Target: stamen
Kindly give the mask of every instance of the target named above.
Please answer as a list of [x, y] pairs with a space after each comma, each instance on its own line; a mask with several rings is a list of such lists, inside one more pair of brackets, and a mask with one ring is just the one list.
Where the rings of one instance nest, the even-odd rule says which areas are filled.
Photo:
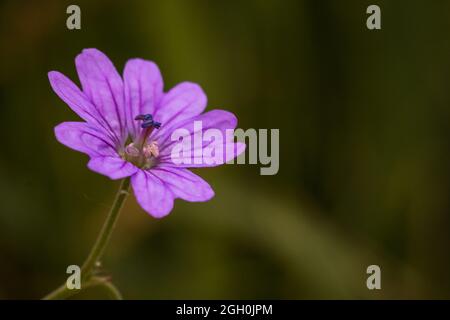
[[149, 144], [145, 145], [143, 150], [146, 157], [152, 157], [152, 156], [156, 158], [159, 156], [159, 148], [158, 143], [157, 141], [153, 141]]
[[151, 114], [142, 114], [137, 116], [136, 115], [135, 120], [142, 120], [146, 121], [154, 119], [153, 118]]
[[143, 121], [141, 125], [142, 128], [145, 128], [154, 127], [158, 129], [159, 129], [161, 125], [162, 124], [153, 120], [153, 116], [150, 114], [142, 114], [135, 117], [135, 120], [141, 120]]
[[161, 127], [161, 123], [157, 122], [153, 120], [153, 116], [150, 114], [142, 114], [135, 117], [135, 120], [139, 120], [142, 121], [141, 126], [142, 129], [141, 134], [138, 138], [136, 142], [136, 146], [137, 145], [139, 149], [142, 149], [145, 143], [145, 142], [152, 132], [154, 128], [158, 129]]
[[132, 143], [127, 146], [126, 145], [125, 151], [127, 155], [134, 157], [138, 157], [140, 153], [138, 148], [135, 147], [134, 143]]
[[144, 121], [141, 125], [142, 128], [154, 127], [158, 129], [160, 128], [161, 124], [161, 123], [151, 120], [149, 121]]

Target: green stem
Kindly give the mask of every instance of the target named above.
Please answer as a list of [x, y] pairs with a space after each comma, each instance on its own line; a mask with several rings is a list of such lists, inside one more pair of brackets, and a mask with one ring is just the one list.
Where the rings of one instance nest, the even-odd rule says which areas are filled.
[[123, 298], [120, 292], [114, 284], [110, 282], [103, 282], [101, 285], [103, 288], [107, 290], [112, 300], [123, 300]]
[[82, 288], [79, 290], [69, 290], [65, 283], [53, 291], [43, 298], [44, 300], [63, 299], [78, 293], [85, 288], [97, 285], [102, 285], [107, 288], [110, 292], [113, 292], [114, 297], [122, 298], [119, 292], [111, 283], [92, 276], [95, 267], [98, 261], [99, 262], [106, 247], [110, 239], [126, 197], [127, 197], [131, 179], [127, 178], [123, 180], [117, 193], [112, 207], [106, 219], [94, 245], [82, 266], [81, 271], [81, 284]]
[[99, 235], [88, 257], [84, 263], [81, 269], [81, 274], [82, 280], [90, 277], [93, 269], [98, 261], [99, 262], [104, 251], [111, 237], [111, 235], [116, 223], [120, 212], [123, 206], [124, 201], [128, 195], [128, 191], [131, 179], [127, 178], [122, 181], [120, 187], [116, 195], [116, 198]]
[[102, 286], [106, 287], [107, 281], [107, 280], [101, 278], [95, 277], [93, 277], [88, 280], [82, 283], [82, 288], [78, 290], [75, 289], [71, 290], [68, 289], [65, 283], [44, 297], [43, 300], [60, 300], [65, 299], [80, 293], [81, 292], [86, 289], [97, 286]]

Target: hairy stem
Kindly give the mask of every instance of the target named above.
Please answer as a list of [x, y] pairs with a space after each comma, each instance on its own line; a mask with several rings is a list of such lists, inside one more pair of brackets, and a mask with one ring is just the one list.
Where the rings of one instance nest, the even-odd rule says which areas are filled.
[[130, 178], [125, 178], [127, 179], [122, 180], [120, 187], [117, 193], [112, 207], [92, 249], [88, 257], [84, 263], [81, 269], [81, 274], [82, 280], [88, 278], [92, 275], [93, 268], [95, 267], [96, 263], [100, 261], [102, 255], [110, 239], [116, 223], [120, 212], [123, 206], [125, 200], [127, 196], [130, 183]]
[[69, 290], [65, 283], [44, 297], [43, 300], [64, 299], [76, 294], [85, 289], [97, 285], [102, 285], [107, 289], [114, 298], [121, 299], [120, 293], [113, 284], [98, 277], [93, 277], [93, 272], [97, 263], [99, 262], [106, 247], [110, 239], [126, 197], [127, 197], [131, 179], [127, 178], [123, 180], [117, 193], [112, 207], [106, 219], [94, 245], [91, 250], [81, 269], [81, 290]]

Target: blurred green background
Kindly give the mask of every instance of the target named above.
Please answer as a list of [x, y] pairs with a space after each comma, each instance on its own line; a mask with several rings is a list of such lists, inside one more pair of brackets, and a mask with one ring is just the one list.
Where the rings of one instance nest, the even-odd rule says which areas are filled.
[[[188, 203], [177, 200], [174, 211], [164, 220], [152, 219], [129, 197], [104, 259], [105, 273], [109, 273], [126, 298], [146, 299], [245, 298], [365, 298], [450, 298], [450, 198], [450, 124], [450, 1], [258, 1], [56, 1], [2, 1], [0, 8], [0, 109], [2, 148], [0, 159], [0, 299], [40, 298], [65, 280], [67, 265], [82, 264], [111, 205], [118, 183], [86, 169], [87, 157], [56, 142], [52, 128], [61, 122], [78, 118], [52, 91], [47, 80], [48, 70], [60, 70], [78, 83], [73, 60], [83, 48], [94, 47], [106, 52], [121, 72], [128, 57], [140, 57], [157, 62], [163, 74], [166, 90], [185, 79], [199, 83], [209, 96], [208, 109], [225, 108], [237, 114], [240, 128], [280, 128], [280, 172], [274, 176], [259, 176], [259, 165], [226, 166], [196, 171], [215, 188], [216, 197], [208, 203]], [[377, 3], [382, 9], [382, 31], [369, 31], [366, 27], [366, 7]], [[71, 31], [66, 28], [66, 6], [78, 3], [82, 13], [82, 30]], [[366, 268], [375, 263], [382, 269], [382, 290], [369, 291], [366, 287]], [[104, 292], [93, 290], [78, 298], [107, 298]]]

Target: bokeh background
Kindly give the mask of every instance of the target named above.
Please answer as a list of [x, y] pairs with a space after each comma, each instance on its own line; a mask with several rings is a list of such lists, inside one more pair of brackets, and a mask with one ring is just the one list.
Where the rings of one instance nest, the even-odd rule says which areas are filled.
[[[111, 205], [118, 183], [86, 169], [87, 157], [56, 142], [52, 129], [57, 123], [78, 118], [52, 91], [47, 80], [48, 70], [60, 70], [78, 83], [73, 59], [83, 48], [95, 47], [105, 52], [121, 72], [128, 57], [140, 57], [155, 61], [163, 72], [166, 90], [184, 79], [199, 83], [208, 94], [209, 108], [225, 108], [237, 114], [240, 128], [280, 128], [280, 170], [276, 176], [259, 176], [259, 165], [234, 165], [196, 171], [213, 185], [217, 196], [209, 203], [187, 203], [178, 200], [171, 215], [159, 221], [147, 215], [130, 196], [103, 260], [104, 268], [127, 299], [313, 298], [348, 299], [450, 298], [450, 200], [450, 124], [450, 1], [258, 1], [51, 1], [2, 1], [0, 8], [0, 122], [0, 299], [38, 299], [64, 281], [68, 264], [82, 264]], [[366, 7], [377, 3], [382, 9], [382, 31], [369, 31], [366, 27]], [[66, 6], [78, 3], [82, 13], [82, 30], [71, 31], [66, 28]], [[366, 287], [366, 268], [375, 263], [382, 269], [382, 290], [369, 291]], [[105, 292], [94, 289], [77, 298], [108, 298]]]

